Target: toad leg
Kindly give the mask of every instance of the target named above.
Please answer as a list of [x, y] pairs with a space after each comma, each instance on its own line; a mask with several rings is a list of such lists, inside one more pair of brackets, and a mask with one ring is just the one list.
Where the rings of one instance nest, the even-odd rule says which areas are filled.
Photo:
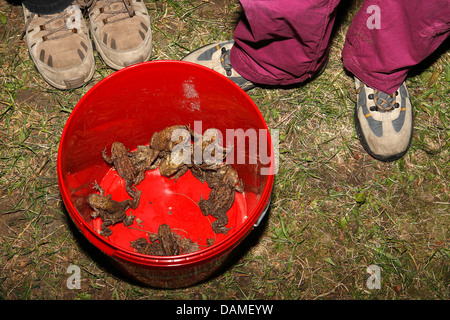
[[112, 229], [111, 231], [108, 227], [112, 225], [112, 223], [111, 221], [107, 221], [102, 223], [101, 228], [100, 235], [107, 236], [111, 235], [112, 233]]
[[106, 151], [106, 146], [104, 150], [102, 150], [102, 156], [105, 161], [109, 164], [113, 164], [113, 159], [112, 161], [111, 157], [107, 156]]

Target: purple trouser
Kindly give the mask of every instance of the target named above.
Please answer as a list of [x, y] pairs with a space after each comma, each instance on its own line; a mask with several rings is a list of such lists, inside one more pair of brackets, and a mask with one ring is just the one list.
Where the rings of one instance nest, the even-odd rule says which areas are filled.
[[[326, 62], [329, 49], [329, 42], [339, 0], [240, 0], [245, 14], [238, 24], [234, 33], [235, 44], [229, 56], [234, 69], [245, 78], [255, 83], [271, 85], [287, 85], [302, 82], [312, 77]], [[342, 55], [344, 66], [365, 84], [378, 90], [388, 93], [393, 93], [405, 79], [409, 70], [431, 54], [446, 38], [450, 32], [450, 0], [365, 0], [359, 12], [355, 15], [347, 33]]]

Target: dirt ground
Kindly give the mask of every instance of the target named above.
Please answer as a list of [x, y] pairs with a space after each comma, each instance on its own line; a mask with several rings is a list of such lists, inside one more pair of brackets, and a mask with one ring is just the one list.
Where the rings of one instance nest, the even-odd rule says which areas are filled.
[[[450, 118], [449, 107], [450, 55], [447, 44], [412, 72], [407, 81], [415, 108], [415, 132], [411, 149], [404, 158], [393, 163], [381, 163], [367, 155], [357, 139], [352, 118], [355, 96], [352, 77], [344, 71], [340, 57], [346, 30], [361, 1], [352, 1], [341, 6], [331, 45], [329, 64], [324, 74], [311, 83], [291, 88], [257, 88], [248, 93], [260, 109], [269, 127], [280, 129], [280, 170], [276, 176], [271, 207], [267, 217], [238, 248], [234, 257], [219, 274], [204, 282], [185, 289], [165, 290], [146, 287], [126, 277], [109, 264], [108, 260], [79, 233], [66, 210], [57, 184], [56, 161], [60, 137], [68, 116], [81, 97], [94, 85], [112, 73], [96, 53], [96, 72], [92, 80], [82, 88], [65, 91], [56, 90], [43, 81], [29, 57], [25, 41], [21, 36], [24, 28], [23, 11], [20, 5], [0, 0], [0, 79], [2, 83], [0, 101], [0, 299], [201, 299], [388, 299], [448, 299], [450, 282], [449, 244], [450, 180]], [[153, 60], [178, 60], [192, 50], [215, 41], [230, 39], [242, 11], [237, 0], [185, 0], [175, 1], [145, 0], [152, 21], [153, 39]], [[382, 267], [382, 284], [380, 290], [371, 290], [366, 284], [370, 264]], [[72, 265], [80, 266], [82, 279], [80, 289], [68, 289], [68, 268]]]

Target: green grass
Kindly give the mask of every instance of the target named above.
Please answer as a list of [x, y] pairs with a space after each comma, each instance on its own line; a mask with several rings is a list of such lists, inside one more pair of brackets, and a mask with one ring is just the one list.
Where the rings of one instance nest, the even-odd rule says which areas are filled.
[[[96, 83], [113, 72], [97, 57], [97, 70], [91, 83], [80, 89], [61, 91], [51, 88], [40, 77], [29, 58], [25, 42], [19, 38], [23, 27], [22, 9], [0, 1], [0, 78], [2, 85], [0, 100], [0, 298], [11, 299], [449, 299], [450, 271], [449, 255], [450, 169], [450, 114], [449, 109], [450, 53], [441, 52], [416, 68], [407, 80], [415, 111], [415, 132], [410, 150], [403, 159], [392, 163], [380, 163], [365, 153], [356, 136], [353, 122], [354, 92], [353, 79], [344, 72], [340, 56], [346, 31], [359, 4], [350, 5], [341, 14], [332, 41], [328, 67], [320, 77], [302, 87], [287, 89], [256, 88], [248, 93], [260, 109], [269, 127], [280, 131], [280, 170], [276, 176], [272, 202], [267, 220], [242, 244], [232, 264], [217, 276], [203, 283], [186, 289], [164, 290], [145, 287], [129, 281], [108, 265], [77, 231], [66, 212], [57, 187], [56, 161], [59, 139], [68, 116], [79, 99]], [[238, 1], [161, 1], [146, 1], [152, 19], [153, 41], [153, 59], [179, 59], [192, 50], [214, 41], [230, 39], [240, 13]], [[68, 290], [66, 270], [71, 263], [81, 267], [82, 282], [80, 290]], [[367, 267], [373, 263], [381, 268], [381, 290], [367, 289]]]

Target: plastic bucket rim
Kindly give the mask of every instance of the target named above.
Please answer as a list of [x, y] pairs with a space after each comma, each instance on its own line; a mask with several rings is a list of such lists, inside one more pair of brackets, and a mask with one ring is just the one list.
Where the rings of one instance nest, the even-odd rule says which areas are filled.
[[[62, 132], [58, 148], [57, 163], [57, 177], [60, 192], [65, 206], [68, 206], [67, 211], [79, 230], [88, 241], [92, 243], [92, 241], [83, 231], [87, 231], [95, 238], [96, 242], [101, 243], [104, 247], [98, 249], [110, 256], [120, 257], [128, 261], [132, 261], [140, 263], [146, 262], [145, 265], [154, 265], [166, 267], [171, 266], [186, 265], [186, 263], [193, 263], [209, 259], [218, 254], [222, 254], [231, 248], [233, 248], [240, 242], [241, 238], [254, 228], [254, 224], [262, 213], [269, 200], [273, 188], [274, 176], [273, 170], [274, 158], [273, 148], [269, 130], [265, 121], [259, 109], [252, 99], [235, 83], [226, 77], [211, 69], [198, 64], [184, 61], [172, 60], [153, 60], [129, 66], [114, 72], [98, 82], [82, 96], [73, 109], [67, 120]], [[236, 232], [219, 242], [195, 252], [172, 256], [160, 256], [141, 254], [124, 248], [115, 244], [97, 233], [93, 227], [86, 223], [72, 203], [66, 189], [63, 181], [62, 162], [62, 150], [68, 128], [73, 122], [74, 113], [92, 93], [100, 87], [108, 84], [109, 79], [119, 77], [124, 73], [131, 72], [134, 68], [139, 68], [143, 65], [154, 65], [156, 64], [170, 64], [189, 65], [195, 68], [202, 69], [206, 72], [212, 74], [226, 82], [245, 95], [252, 106], [268, 135], [268, 142], [270, 150], [272, 150], [270, 158], [270, 173], [266, 185], [258, 202], [254, 209], [247, 216], [249, 217], [238, 228]], [[111, 253], [105, 252], [106, 246]]]

